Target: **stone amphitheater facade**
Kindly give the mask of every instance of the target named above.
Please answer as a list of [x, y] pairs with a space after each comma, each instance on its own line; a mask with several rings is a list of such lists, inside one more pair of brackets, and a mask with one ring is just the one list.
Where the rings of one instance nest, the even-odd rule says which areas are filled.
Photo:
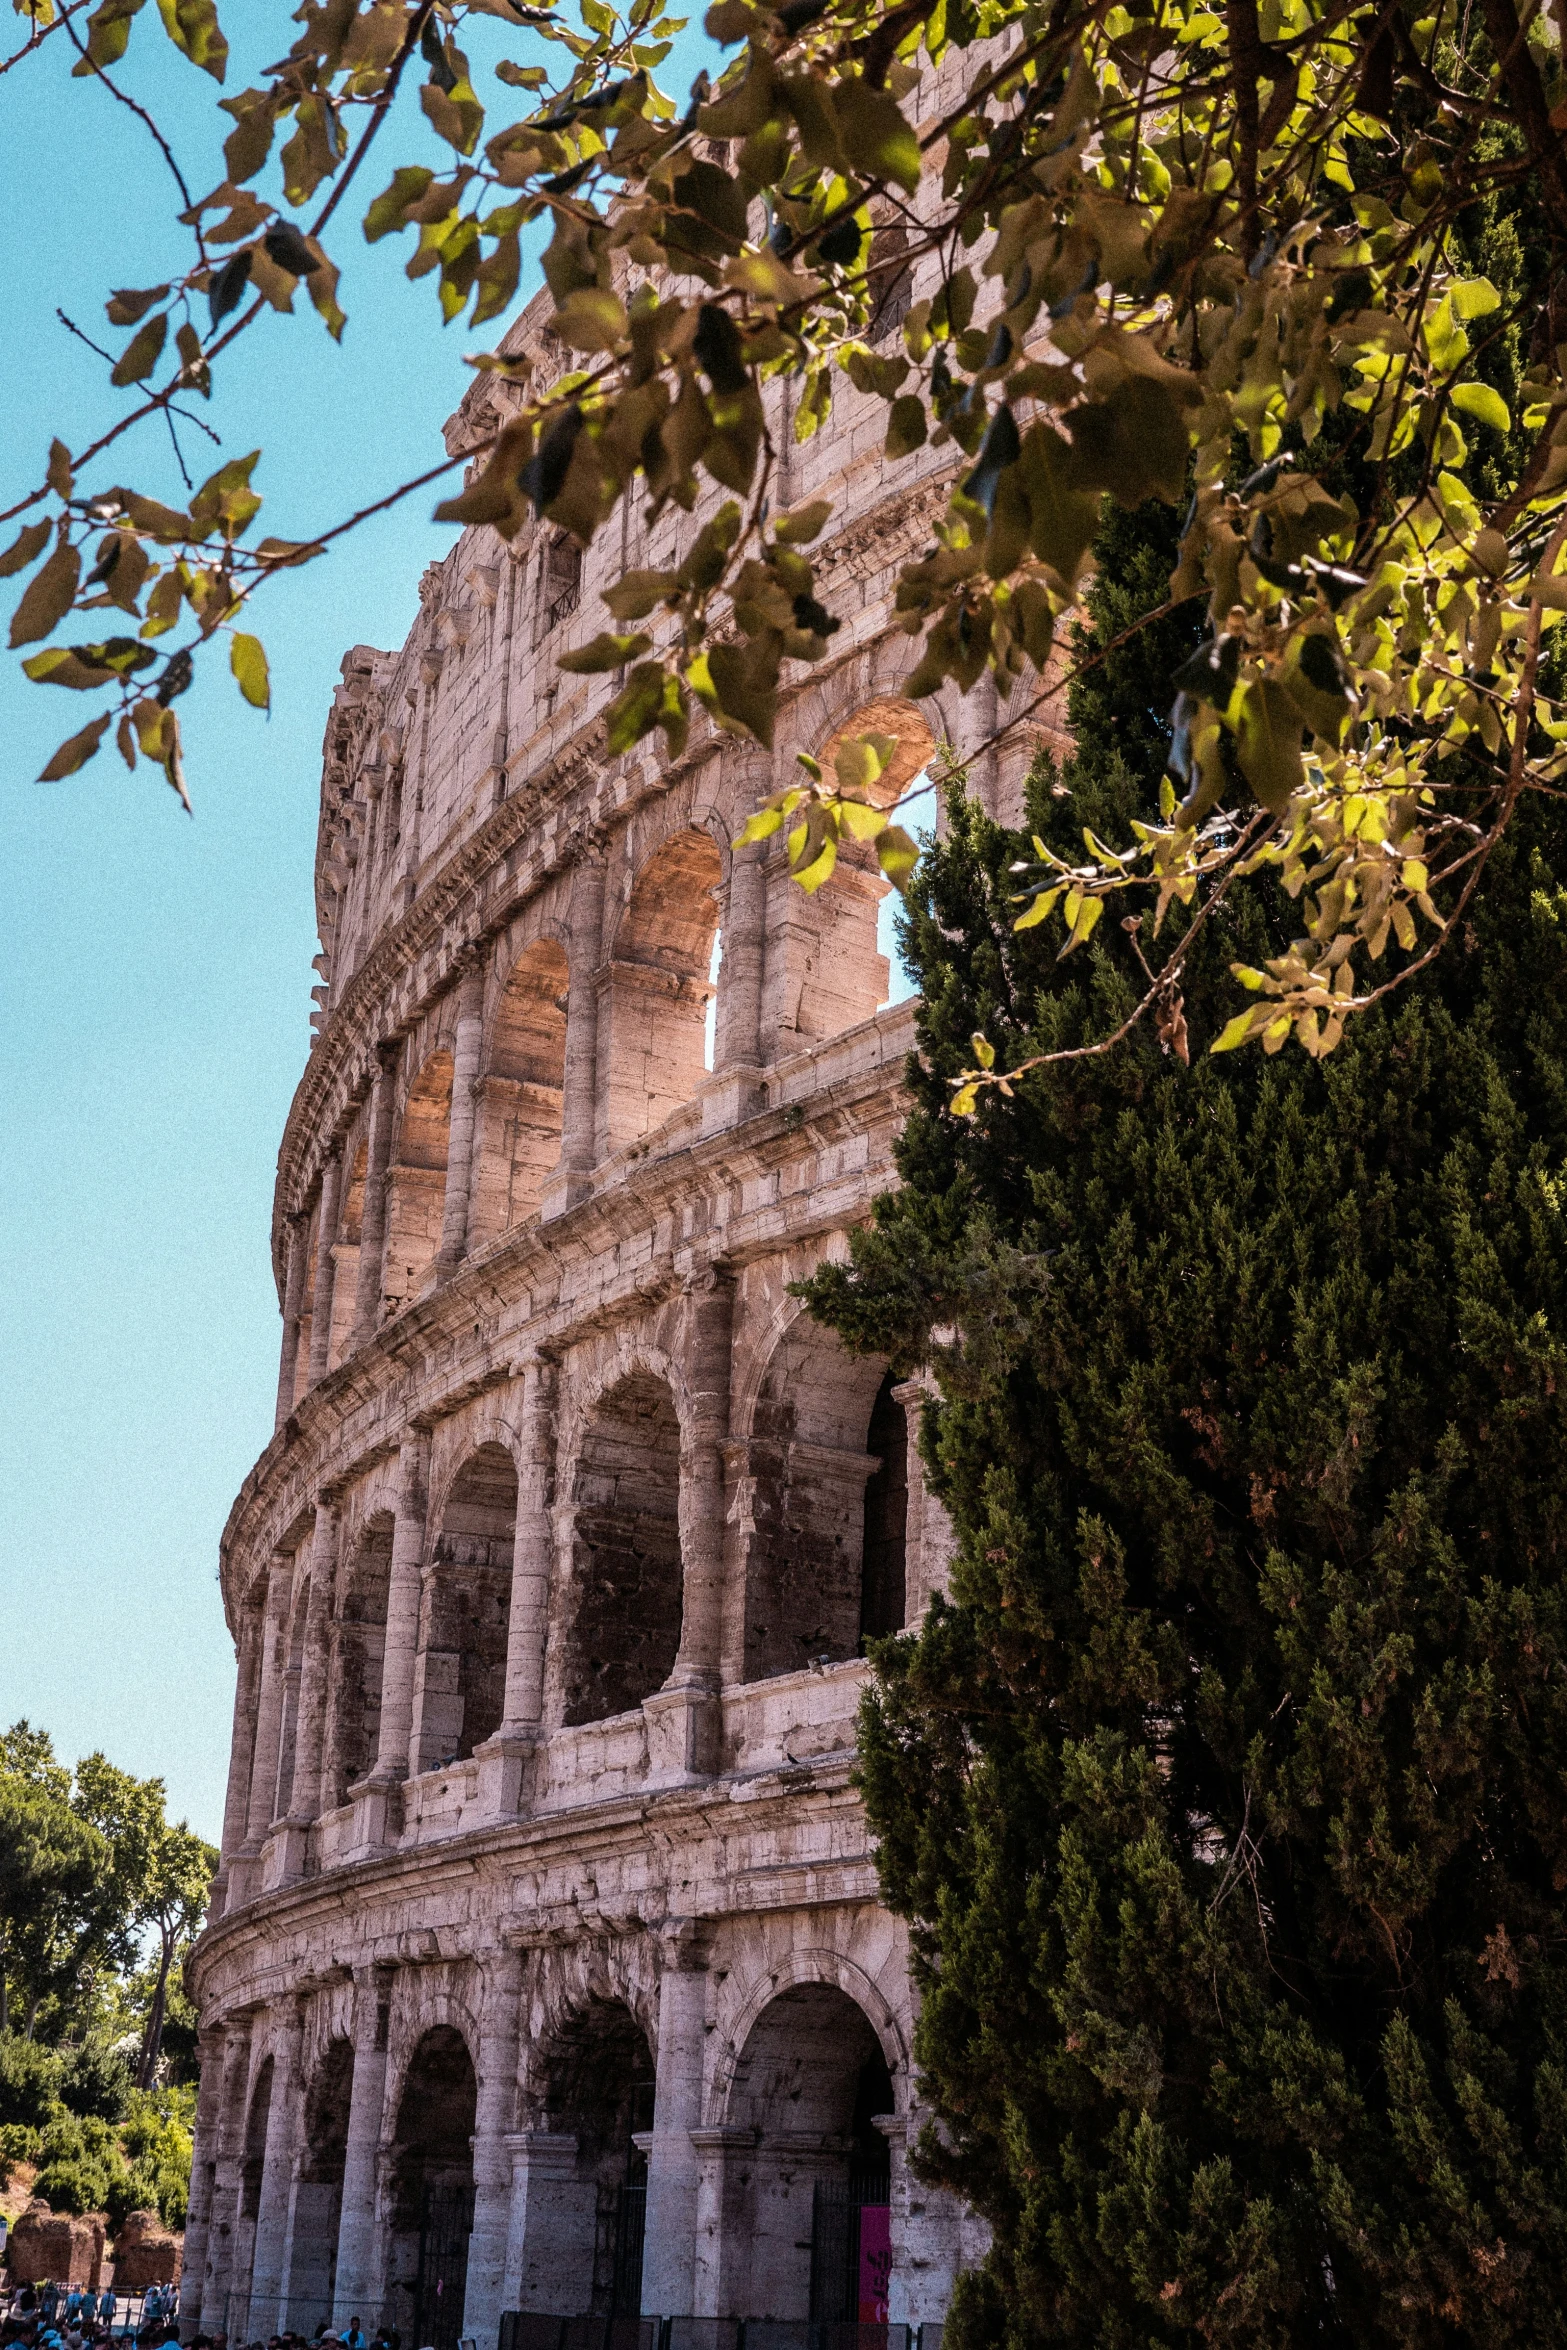
[[[777, 843], [731, 848], [748, 812], [793, 774], [793, 754], [873, 726], [898, 738], [890, 785], [918, 776], [939, 737], [971, 748], [995, 728], [993, 694], [912, 703], [900, 691], [916, 650], [892, 622], [893, 576], [945, 503], [952, 451], [884, 463], [881, 410], [841, 383], [829, 428], [796, 446], [783, 388], [772, 396], [781, 504], [832, 497], [818, 590], [843, 623], [823, 662], [787, 688], [775, 754], [699, 723], [684, 756], [606, 754], [601, 712], [617, 681], [561, 676], [556, 657], [604, 625], [597, 591], [614, 568], [677, 558], [702, 516], [629, 514], [584, 555], [545, 526], [512, 545], [473, 529], [420, 582], [420, 613], [401, 651], [350, 650], [327, 728], [316, 873], [321, 941], [312, 1046], [281, 1145], [271, 1246], [285, 1321], [275, 1434], [232, 1508], [220, 1569], [239, 1673], [221, 1865], [192, 1969], [203, 2061], [185, 2272], [184, 2325], [245, 2340], [328, 2321], [396, 2324], [404, 2344], [495, 2350], [503, 2316], [939, 2323], [977, 2223], [908, 2170], [917, 2111], [906, 1934], [883, 1908], [852, 1770], [865, 1637], [916, 1620], [945, 1575], [950, 1538], [912, 1442], [922, 1389], [845, 1355], [789, 1295], [890, 1183], [912, 1006], [889, 1002], [875, 863], [852, 849], [815, 898], [790, 883]], [[975, 760], [971, 788], [1009, 815], [1042, 726]], [[454, 453], [494, 426], [508, 394], [481, 378], [447, 429]], [[565, 363], [536, 303], [507, 335], [547, 379]]]

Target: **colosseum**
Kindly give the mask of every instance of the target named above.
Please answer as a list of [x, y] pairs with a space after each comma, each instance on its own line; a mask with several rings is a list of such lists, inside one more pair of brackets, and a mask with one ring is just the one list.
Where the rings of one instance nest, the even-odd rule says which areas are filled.
[[[915, 704], [900, 693], [916, 649], [891, 618], [896, 566], [925, 542], [951, 482], [951, 449], [885, 463], [882, 409], [840, 384], [830, 429], [796, 446], [783, 386], [773, 390], [779, 505], [832, 498], [817, 590], [842, 622], [824, 661], [787, 687], [776, 752], [699, 725], [684, 756], [606, 754], [601, 714], [617, 680], [562, 676], [557, 655], [604, 626], [597, 590], [620, 565], [676, 560], [702, 517], [625, 515], [587, 552], [542, 524], [524, 542], [473, 528], [420, 581], [420, 613], [401, 651], [350, 650], [327, 728], [316, 871], [321, 947], [311, 1050], [281, 1144], [271, 1239], [284, 1326], [275, 1433], [232, 1508], [220, 1569], [239, 1673], [220, 1871], [192, 1971], [203, 2057], [183, 2302], [185, 2325], [240, 2342], [329, 2324], [395, 2327], [406, 2350], [738, 2350], [822, 2343], [821, 2327], [872, 2325], [900, 2350], [934, 2350], [954, 2276], [983, 2241], [973, 2216], [911, 2175], [918, 2111], [905, 1931], [883, 1910], [852, 1769], [866, 1638], [916, 1621], [945, 1576], [951, 1539], [914, 1445], [923, 1386], [846, 1355], [790, 1295], [888, 1186], [914, 1021], [877, 939], [885, 886], [868, 851], [850, 849], [814, 898], [790, 881], [778, 843], [733, 849], [748, 812], [795, 773], [792, 755], [874, 728], [896, 739], [888, 791], [917, 782], [939, 739], [975, 751], [997, 722], [990, 689]], [[975, 756], [970, 787], [998, 813], [1013, 811], [1039, 728]], [[481, 377], [446, 430], [454, 454], [494, 428], [507, 392]], [[565, 364], [540, 298], [506, 337], [546, 381]], [[910, 299], [906, 272], [872, 331], [889, 334]]]

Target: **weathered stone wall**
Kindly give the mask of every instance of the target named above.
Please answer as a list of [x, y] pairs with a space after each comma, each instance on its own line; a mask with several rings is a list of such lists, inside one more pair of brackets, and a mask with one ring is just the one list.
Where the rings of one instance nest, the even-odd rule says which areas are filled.
[[97, 2291], [101, 2282], [106, 2231], [101, 2216], [79, 2217], [53, 2212], [46, 2199], [36, 2197], [17, 2218], [8, 2237], [6, 2256], [8, 2276], [13, 2287], [48, 2282], [87, 2287]]
[[[276, 1433], [233, 1507], [221, 1570], [240, 1666], [221, 1868], [193, 1972], [204, 2050], [184, 2315], [238, 2339], [360, 2315], [453, 2350], [460, 2331], [492, 2350], [502, 2309], [796, 2317], [846, 2314], [831, 2212], [866, 2192], [891, 2209], [893, 2319], [939, 2321], [974, 2224], [907, 2175], [913, 2013], [902, 1930], [882, 1911], [851, 1770], [864, 1638], [918, 1617], [945, 1576], [949, 1537], [915, 1449], [923, 1388], [846, 1357], [788, 1290], [845, 1239], [890, 1177], [912, 1013], [888, 1003], [873, 860], [852, 848], [815, 898], [790, 884], [777, 846], [731, 847], [753, 805], [786, 778], [792, 754], [873, 726], [898, 737], [897, 781], [917, 776], [941, 735], [971, 747], [995, 726], [993, 696], [913, 703], [899, 691], [915, 650], [891, 621], [894, 565], [929, 534], [951, 452], [884, 466], [874, 408], [840, 385], [831, 428], [798, 449], [779, 389], [780, 503], [832, 494], [824, 594], [845, 620], [828, 659], [790, 688], [775, 756], [698, 724], [683, 758], [604, 752], [600, 714], [614, 681], [561, 677], [555, 660], [602, 625], [596, 596], [621, 540], [574, 563], [545, 530], [512, 546], [473, 530], [421, 582], [421, 614], [400, 652], [350, 651], [327, 733], [317, 880], [322, 942], [314, 1042], [281, 1147], [272, 1244], [284, 1319]], [[1010, 815], [1042, 716], [974, 767], [979, 795]], [[703, 517], [630, 521], [626, 560], [665, 562]], [[460, 448], [504, 392], [479, 384], [449, 430]], [[554, 365], [536, 305], [506, 338]]]

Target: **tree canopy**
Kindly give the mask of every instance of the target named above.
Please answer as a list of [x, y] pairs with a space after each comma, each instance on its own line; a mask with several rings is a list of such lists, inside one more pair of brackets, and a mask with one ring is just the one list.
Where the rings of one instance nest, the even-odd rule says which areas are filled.
[[[950, 2331], [962, 2350], [988, 2345], [1537, 2345], [1567, 2341], [1567, 1980], [1559, 1913], [1567, 1881], [1562, 1349], [1567, 1290], [1567, 827], [1559, 801], [1533, 797], [1500, 845], [1455, 951], [1355, 1025], [1331, 1060], [1208, 1053], [1227, 1020], [1229, 964], [1279, 951], [1288, 901], [1236, 897], [1189, 940], [1180, 1022], [1135, 1030], [1115, 1054], [1055, 1059], [1116, 1025], [1144, 988], [1149, 921], [1106, 925], [1073, 961], [1012, 921], [1013, 864], [1030, 849], [954, 796], [948, 834], [916, 876], [905, 947], [922, 987], [914, 1111], [898, 1148], [899, 1188], [807, 1295], [853, 1346], [935, 1372], [921, 1452], [957, 1535], [950, 1593], [915, 1635], [883, 1643], [862, 1722], [862, 1779], [888, 1900], [909, 1921], [922, 2005], [915, 2050], [932, 2116], [918, 2160], [993, 2222], [994, 2251], [960, 2286]], [[1181, 659], [1176, 614], [1087, 674], [1075, 695], [1078, 757], [1033, 778], [1031, 820], [1047, 845], [1125, 818], [1161, 749], [1141, 710], [1136, 669], [1148, 645]], [[1169, 522], [1153, 507], [1114, 525], [1089, 644], [1111, 642], [1132, 592], [1158, 575]], [[977, 1030], [1034, 1073], [956, 1121], [946, 1107]]]
[[0, 2036], [18, 2026], [29, 2040], [72, 2045], [84, 2088], [74, 2103], [68, 2087], [61, 2093], [76, 2112], [90, 2113], [103, 2099], [86, 2085], [92, 2067], [81, 2051], [96, 2040], [135, 2031], [137, 2085], [149, 2089], [157, 2076], [172, 1975], [199, 1927], [217, 1854], [185, 1824], [168, 1820], [162, 1779], [137, 1779], [94, 1752], [71, 1771], [56, 1758], [51, 1739], [23, 1719], [0, 1735]]
[[[845, 398], [880, 404], [891, 463], [928, 443], [951, 451], [948, 512], [896, 587], [916, 694], [993, 675], [1012, 726], [1058, 681], [1060, 625], [1081, 595], [1102, 500], [1181, 513], [1163, 600], [1203, 616], [1202, 641], [1158, 689], [1175, 717], [1168, 775], [1106, 838], [1089, 826], [1021, 848], [1016, 904], [1074, 951], [1110, 905], [1182, 906], [1200, 924], [1236, 894], [1285, 893], [1297, 914], [1269, 957], [1239, 969], [1221, 1043], [1332, 1050], [1346, 1023], [1455, 937], [1517, 807], [1567, 772], [1567, 716], [1541, 673], [1542, 647], [1567, 606], [1566, 167], [1560, 22], [1514, 0], [1224, 0], [715, 0], [704, 22], [722, 57], [679, 103], [656, 80], [680, 24], [659, 0], [534, 7], [519, 0], [306, 0], [260, 84], [222, 97], [206, 195], [181, 183], [164, 282], [109, 293], [110, 381], [142, 395], [108, 427], [62, 419], [0, 570], [22, 581], [10, 631], [30, 678], [102, 700], [44, 772], [71, 774], [109, 737], [185, 789], [176, 704], [209, 646], [226, 639], [240, 693], [264, 705], [269, 677], [249, 607], [273, 578], [321, 555], [359, 519], [327, 516], [309, 540], [255, 539], [260, 452], [226, 463], [178, 509], [112, 477], [126, 433], [204, 395], [263, 310], [290, 311], [301, 287], [328, 333], [345, 331], [353, 188], [365, 238], [405, 237], [441, 322], [503, 319], [538, 240], [557, 333], [576, 361], [546, 386], [521, 361], [478, 350], [506, 408], [471, 481], [436, 513], [513, 538], [539, 516], [589, 542], [627, 498], [693, 515], [692, 542], [675, 568], [627, 570], [605, 594], [613, 624], [568, 662], [621, 679], [604, 724], [611, 753], [658, 729], [678, 753], [693, 713], [770, 745], [788, 680], [826, 656], [840, 620], [821, 599], [811, 552], [831, 505], [777, 513], [778, 429], [808, 440]], [[799, 879], [819, 885], [847, 828], [904, 879], [913, 844], [863, 793], [880, 756], [870, 742], [757, 813], [756, 830], [786, 826]], [[33, 31], [10, 65], [40, 72], [70, 44], [77, 77], [128, 72], [142, 0], [16, 0]], [[229, 55], [214, 0], [159, 0], [162, 27], [195, 68], [221, 84]], [[1127, 1017], [1169, 1021], [1183, 981], [1185, 927], [1165, 940]], [[1501, 281], [1475, 244], [1498, 196], [1527, 209], [1531, 232]], [[955, 1082], [962, 1107], [1005, 1077], [987, 1040]], [[892, 326], [911, 268], [930, 286]]]

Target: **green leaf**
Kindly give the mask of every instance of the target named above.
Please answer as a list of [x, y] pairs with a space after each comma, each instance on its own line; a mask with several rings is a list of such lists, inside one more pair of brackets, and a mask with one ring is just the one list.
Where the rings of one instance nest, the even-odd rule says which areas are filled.
[[1274, 679], [1249, 680], [1239, 689], [1232, 715], [1240, 764], [1259, 802], [1275, 814], [1281, 811], [1305, 777], [1301, 753], [1302, 724], [1300, 714], [1283, 686]]
[[87, 24], [87, 54], [72, 67], [73, 78], [81, 78], [90, 74], [95, 66], [113, 65], [124, 55], [128, 44], [130, 22], [140, 10], [145, 0], [102, 0], [102, 4], [94, 11]]
[[243, 697], [251, 706], [266, 710], [270, 708], [270, 691], [268, 661], [263, 645], [255, 635], [236, 632], [231, 640], [230, 665]]
[[189, 60], [221, 83], [225, 75], [229, 47], [221, 30], [213, 0], [158, 0], [160, 14], [169, 37]]
[[118, 327], [128, 327], [136, 324], [153, 305], [163, 300], [169, 293], [169, 286], [165, 284], [148, 290], [119, 290], [114, 292], [105, 307], [109, 322]]
[[885, 446], [885, 453], [889, 459], [901, 459], [923, 445], [927, 437], [928, 423], [923, 400], [914, 394], [905, 394], [893, 400], [889, 409]]
[[81, 570], [77, 549], [62, 535], [54, 552], [29, 583], [12, 618], [8, 644], [13, 648], [47, 637], [72, 606]]
[[782, 544], [794, 546], [809, 544], [819, 535], [833, 512], [832, 500], [819, 499], [777, 517], [773, 524], [774, 537]]
[[151, 373], [160, 355], [168, 330], [168, 315], [160, 313], [145, 322], [111, 371], [111, 382], [118, 387], [124, 387], [142, 380]]
[[0, 558], [0, 577], [12, 576], [31, 565], [40, 553], [52, 534], [52, 526], [48, 521], [23, 526], [16, 539]]
[[1457, 385], [1449, 395], [1453, 406], [1500, 433], [1511, 431], [1512, 420], [1508, 406], [1497, 391], [1487, 383], [1475, 381]]
[[1069, 412], [1065, 421], [1073, 442], [1073, 485], [1076, 489], [1106, 491], [1128, 510], [1152, 496], [1176, 505], [1184, 494], [1188, 443], [1187, 426], [1171, 392], [1162, 384], [1144, 376], [1127, 376], [1104, 398]]
[[868, 176], [898, 181], [911, 196], [920, 186], [922, 161], [918, 137], [891, 92], [873, 88], [861, 78], [846, 78], [837, 82], [831, 94], [844, 149], [855, 168]]
[[622, 690], [605, 713], [606, 746], [611, 755], [618, 755], [631, 747], [659, 724], [664, 697], [665, 672], [656, 661], [636, 665]]
[[371, 203], [363, 221], [363, 233], [367, 241], [372, 243], [407, 226], [412, 209], [425, 195], [436, 179], [433, 170], [422, 166], [403, 166], [395, 171], [390, 186]]
[[38, 781], [45, 782], [63, 779], [76, 772], [97, 753], [103, 736], [111, 722], [112, 713], [104, 713], [58, 747], [40, 774]]
[[1229, 1052], [1248, 1040], [1258, 1023], [1255, 1009], [1249, 1008], [1233, 1016], [1209, 1048], [1211, 1053]]
[[1456, 280], [1446, 290], [1455, 315], [1465, 322], [1490, 314], [1501, 306], [1501, 297], [1494, 285], [1485, 277], [1468, 280]]
[[226, 463], [212, 474], [191, 499], [190, 515], [197, 534], [204, 536], [216, 526], [230, 541], [243, 531], [263, 503], [261, 497], [249, 487], [249, 476], [261, 453], [259, 449]]
[[600, 674], [624, 666], [649, 650], [652, 642], [644, 633], [624, 634], [601, 633], [585, 646], [560, 656], [556, 665], [560, 670], [573, 674]]

